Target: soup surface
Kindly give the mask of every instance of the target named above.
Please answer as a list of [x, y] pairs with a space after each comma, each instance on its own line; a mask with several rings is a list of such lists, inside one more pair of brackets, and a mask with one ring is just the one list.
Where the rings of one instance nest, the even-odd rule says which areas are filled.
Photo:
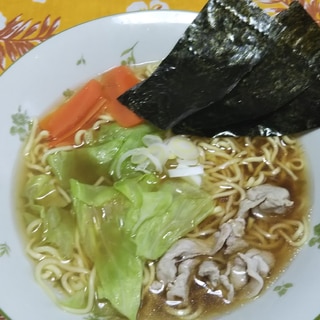
[[57, 304], [69, 312], [84, 314], [91, 313], [106, 319], [199, 319], [221, 315], [258, 296], [279, 276], [306, 240], [308, 228], [309, 198], [307, 165], [300, 142], [293, 137], [215, 138], [176, 135], [158, 129], [122, 109], [115, 98], [124, 90], [150, 75], [154, 67], [153, 63], [130, 68], [122, 66], [111, 70], [74, 92], [60, 105], [41, 119], [34, 119], [30, 137], [23, 149], [22, 178], [19, 182], [18, 213], [23, 229], [27, 255], [34, 261], [35, 277]]

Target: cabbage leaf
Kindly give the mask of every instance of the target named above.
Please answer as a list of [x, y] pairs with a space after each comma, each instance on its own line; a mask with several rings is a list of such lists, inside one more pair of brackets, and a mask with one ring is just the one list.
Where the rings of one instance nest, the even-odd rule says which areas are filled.
[[138, 176], [119, 180], [111, 186], [95, 186], [81, 183], [75, 180], [71, 180], [71, 192], [81, 240], [86, 253], [92, 260], [96, 268], [99, 285], [99, 298], [107, 298], [117, 310], [131, 319], [135, 319], [140, 305], [143, 271], [143, 264], [148, 259], [158, 259], [172, 246], [174, 242], [191, 230], [206, 217], [213, 212], [213, 204], [210, 195], [182, 180], [178, 179], [164, 181], [152, 174], [142, 174]]
[[122, 218], [126, 203], [122, 207], [123, 196], [112, 187], [104, 186], [94, 186], [82, 184], [72, 179], [71, 184], [71, 189], [74, 199], [74, 208], [78, 221], [80, 237], [84, 250], [93, 262], [96, 269], [99, 286], [98, 294], [100, 299], [104, 298], [108, 299], [117, 310], [131, 320], [135, 319], [140, 305], [143, 270], [143, 262], [136, 254], [136, 246], [131, 237], [121, 226], [122, 222]]
[[74, 243], [75, 239], [74, 232], [76, 224], [75, 223], [75, 219], [73, 215], [71, 215], [69, 211], [65, 209], [52, 206], [43, 211], [42, 216], [44, 226], [46, 230], [46, 237], [45, 242], [50, 244], [57, 248], [63, 259], [68, 259], [72, 258], [74, 247]]
[[213, 213], [213, 203], [209, 194], [190, 184], [182, 180], [167, 180], [159, 184], [160, 188], [153, 197], [143, 194], [147, 200], [143, 203], [140, 213], [148, 212], [148, 206], [155, 211], [152, 218], [146, 219], [141, 223], [134, 238], [137, 245], [137, 254], [151, 260], [155, 260], [162, 256], [177, 240], [192, 230], [209, 215]]
[[[93, 140], [88, 145], [84, 145], [80, 148], [76, 148], [66, 151], [59, 151], [48, 156], [48, 162], [51, 167], [54, 174], [59, 180], [64, 187], [69, 187], [69, 183], [70, 179], [75, 179], [83, 183], [94, 184], [101, 176], [113, 180], [117, 180], [115, 176], [115, 169], [117, 168], [119, 160], [122, 154], [131, 149], [144, 146], [142, 139], [146, 134], [160, 134], [160, 131], [152, 126], [144, 124], [130, 128], [124, 128], [114, 123], [105, 126], [101, 126], [99, 130], [93, 132]], [[121, 173], [123, 177], [131, 176], [136, 174], [135, 168], [128, 159], [121, 164]]]

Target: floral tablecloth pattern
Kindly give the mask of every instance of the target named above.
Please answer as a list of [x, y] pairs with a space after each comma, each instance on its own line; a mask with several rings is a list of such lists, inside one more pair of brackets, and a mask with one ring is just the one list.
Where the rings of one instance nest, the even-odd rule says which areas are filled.
[[[34, 47], [52, 36], [76, 25], [98, 18], [109, 15], [127, 12], [143, 10], [185, 10], [199, 12], [206, 2], [206, 0], [146, 0], [142, 1], [126, 0], [0, 0], [0, 75], [14, 62]], [[293, 0], [254, 0], [262, 8], [272, 15], [286, 8]], [[320, 0], [299, 0], [316, 22], [320, 23]], [[0, 244], [0, 256], [9, 255], [9, 247], [5, 244]], [[0, 320], [10, 320], [9, 316], [0, 308]], [[318, 227], [320, 233], [320, 223]], [[320, 315], [316, 319], [320, 319]]]
[[[0, 0], [0, 75], [15, 61], [35, 46], [49, 38], [53, 35], [78, 24], [108, 15], [126, 12], [142, 10], [181, 10], [200, 11], [206, 2], [206, 0], [147, 0], [143, 1], [123, 0], [119, 1], [111, 0], [67, 0]], [[287, 7], [292, 0], [255, 0], [272, 15], [282, 9]], [[300, 0], [316, 21], [320, 21], [319, 6], [320, 8], [320, 0]]]

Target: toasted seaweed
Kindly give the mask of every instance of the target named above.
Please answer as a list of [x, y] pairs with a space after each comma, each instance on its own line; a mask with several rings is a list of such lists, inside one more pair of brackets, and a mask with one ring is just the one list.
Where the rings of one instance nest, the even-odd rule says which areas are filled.
[[[121, 95], [118, 100], [139, 115], [162, 129], [171, 128], [184, 118], [196, 112], [221, 99], [237, 85], [244, 75], [251, 71], [254, 66], [259, 62], [265, 54], [270, 44], [269, 37], [270, 29], [275, 27], [272, 19], [250, 0], [209, 0], [201, 11], [169, 54], [162, 62], [154, 73], [145, 81]], [[276, 29], [271, 31], [276, 34]]]
[[[305, 118], [293, 120], [295, 116], [302, 116], [303, 112], [295, 106], [291, 108], [292, 113], [288, 114], [287, 107], [278, 114], [274, 112], [288, 103], [318, 80], [313, 76], [319, 74], [320, 65], [315, 57], [319, 55], [320, 49], [320, 31], [319, 27], [299, 3], [295, 1], [290, 5], [289, 9], [281, 12], [275, 19], [275, 23], [280, 24], [282, 28], [281, 32], [274, 32], [272, 40], [274, 44], [269, 50], [260, 63], [255, 66], [251, 72], [244, 76], [235, 88], [221, 100], [198, 112], [184, 119], [173, 128], [173, 132], [211, 136], [219, 133], [232, 131], [232, 125], [243, 122], [249, 124], [250, 120], [258, 119], [263, 122], [259, 128], [256, 124], [252, 130], [249, 125], [246, 131], [243, 125], [236, 130], [237, 134], [246, 135], [269, 135], [273, 132], [279, 134], [282, 125], [284, 133], [292, 133], [294, 128], [304, 129], [304, 125], [298, 125], [299, 121], [304, 121]], [[282, 113], [290, 118], [290, 129], [282, 118]], [[260, 120], [262, 116], [272, 113], [273, 117], [267, 117], [265, 121]], [[272, 118], [277, 124], [268, 130], [267, 124], [271, 125]], [[221, 129], [222, 123], [224, 129]]]
[[249, 121], [245, 121], [234, 125], [217, 127], [207, 135], [210, 136], [263, 136], [267, 137], [272, 136], [277, 136], [301, 133], [320, 127], [320, 96], [319, 91], [320, 85], [320, 81], [316, 80], [312, 85], [293, 100], [281, 108], [274, 112], [263, 117]]

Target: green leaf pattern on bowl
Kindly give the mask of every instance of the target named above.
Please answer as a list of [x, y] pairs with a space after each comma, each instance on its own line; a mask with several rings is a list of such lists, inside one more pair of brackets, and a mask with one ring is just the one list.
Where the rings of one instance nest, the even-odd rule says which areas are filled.
[[134, 50], [138, 42], [136, 42], [133, 46], [123, 51], [120, 56], [122, 58], [121, 63], [121, 65], [131, 65], [136, 63], [136, 59], [135, 57]]
[[20, 141], [24, 141], [28, 134], [30, 130], [31, 126], [31, 120], [26, 111], [22, 111], [21, 106], [19, 106], [17, 112], [11, 115], [12, 122], [12, 126], [10, 128], [10, 134], [13, 135], [18, 135]]
[[84, 57], [83, 56], [82, 54], [81, 57], [77, 60], [76, 65], [85, 65], [86, 63], [86, 61]]
[[309, 246], [312, 247], [316, 245], [317, 245], [317, 248], [320, 249], [320, 223], [318, 224], [313, 227], [313, 231], [314, 235], [309, 241]]
[[10, 250], [9, 246], [5, 243], [0, 243], [0, 257], [4, 256], [5, 255], [9, 255], [10, 251]]
[[284, 283], [286, 284], [279, 285], [274, 288], [274, 291], [277, 292], [280, 297], [286, 294], [288, 290], [288, 289], [293, 287], [293, 284], [291, 283]]

